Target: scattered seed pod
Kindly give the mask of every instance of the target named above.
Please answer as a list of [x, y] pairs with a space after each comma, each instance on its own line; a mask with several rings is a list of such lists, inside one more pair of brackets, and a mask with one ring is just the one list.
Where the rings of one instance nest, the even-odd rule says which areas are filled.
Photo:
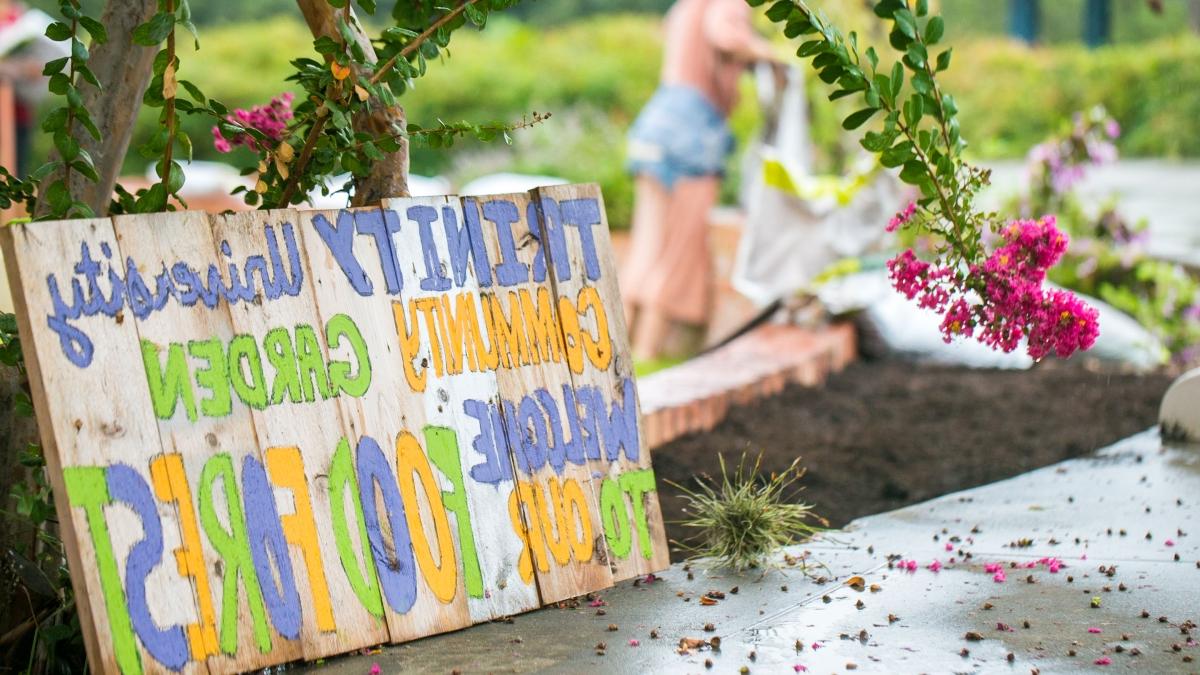
[[1141, 615], [1142, 618], [1148, 618], [1150, 617], [1150, 613], [1146, 610], [1142, 610]]
[[607, 646], [605, 642], [598, 642], [595, 647], [596, 650], [601, 651], [606, 650]]
[[1009, 652], [1006, 657], [1006, 660], [1011, 663], [1015, 661], [1015, 654], [1011, 652]]
[[734, 595], [738, 594], [739, 590], [739, 586], [734, 586], [734, 587], [730, 589], [729, 593]]
[[755, 661], [757, 657], [756, 651], [753, 650], [749, 652], [748, 657], [751, 661]]
[[981, 641], [985, 638], [980, 632], [976, 631], [969, 631], [965, 633], [964, 638], [969, 641]]
[[993, 609], [994, 605], [993, 604], [989, 602], [985, 602], [983, 606], [982, 607], [983, 610], [989, 610]]
[[893, 614], [889, 614], [888, 616], [888, 620], [889, 624], [892, 623], [899, 621], [899, 617]]
[[704, 664], [706, 669], [711, 669], [713, 666], [713, 662], [711, 658], [706, 658]]
[[1027, 629], [1031, 628], [1031, 624], [1028, 620], [1024, 620], [1022, 624], [1023, 628]]
[[964, 658], [969, 656], [970, 652], [967, 648], [963, 647], [960, 651], [960, 656], [964, 657]]
[[607, 630], [611, 632], [615, 632], [619, 630], [619, 628], [617, 624], [609, 624]]
[[1077, 656], [1076, 650], [1072, 649], [1071, 649], [1069, 650], [1068, 651], [1068, 656], [1073, 657]]
[[865, 604], [860, 598], [856, 603], [856, 605], [855, 605], [857, 609], [861, 610], [865, 608]]
[[709, 622], [710, 623], [705, 623], [704, 627], [703, 625], [703, 630], [707, 632], [714, 632], [715, 630], [715, 626], [713, 623]]
[[846, 670], [855, 670], [858, 668], [857, 664], [856, 664], [852, 662], [847, 662], [845, 665]]

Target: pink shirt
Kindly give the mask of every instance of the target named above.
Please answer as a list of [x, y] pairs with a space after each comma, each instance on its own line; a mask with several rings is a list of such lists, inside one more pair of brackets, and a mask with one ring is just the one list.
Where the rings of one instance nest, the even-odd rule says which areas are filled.
[[751, 22], [751, 7], [743, 0], [678, 0], [666, 15], [663, 66], [661, 78], [664, 85], [677, 84], [691, 86], [705, 95], [726, 117], [737, 101], [737, 79], [749, 62], [733, 55], [746, 52], [749, 48], [762, 40], [753, 30]]

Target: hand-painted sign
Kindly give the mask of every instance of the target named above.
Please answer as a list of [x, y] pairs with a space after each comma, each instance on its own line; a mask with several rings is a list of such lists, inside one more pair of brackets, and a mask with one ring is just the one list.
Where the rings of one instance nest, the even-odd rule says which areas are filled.
[[217, 215], [188, 212], [16, 225], [0, 230], [90, 661], [95, 672], [237, 672], [448, 631], [610, 586], [615, 581], [663, 569], [668, 559], [654, 479], [639, 423], [637, 398], [602, 200], [595, 186], [562, 186], [496, 197], [394, 199], [377, 208], [312, 212], [288, 210]]

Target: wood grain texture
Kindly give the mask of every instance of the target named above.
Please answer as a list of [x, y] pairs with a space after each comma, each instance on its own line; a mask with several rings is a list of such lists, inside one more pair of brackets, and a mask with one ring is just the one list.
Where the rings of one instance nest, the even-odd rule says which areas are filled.
[[[565, 461], [558, 468], [532, 448], [552, 445], [552, 420], [534, 393], [544, 389], [558, 409], [564, 385], [570, 385], [570, 372], [558, 349], [528, 332], [533, 322], [526, 320], [527, 311], [551, 322], [550, 331], [557, 330], [557, 313], [552, 302], [539, 309], [539, 296], [554, 297], [548, 276], [539, 282], [533, 280], [533, 269], [541, 249], [536, 230], [537, 224], [528, 194], [518, 193], [464, 200], [464, 210], [479, 207], [489, 258], [497, 267], [511, 264], [514, 276], [528, 275], [529, 280], [493, 290], [492, 299], [511, 323], [522, 325], [525, 333], [507, 353], [496, 373], [504, 413], [504, 422], [516, 470], [517, 498], [525, 516], [539, 592], [544, 605], [612, 586], [612, 582], [598, 510], [586, 507], [599, 502], [590, 467]], [[560, 409], [555, 411], [561, 425], [568, 412]], [[583, 496], [581, 501], [572, 501], [571, 496], [577, 492]], [[560, 360], [547, 360], [546, 356], [557, 353]], [[505, 216], [517, 218], [509, 223], [502, 222]], [[521, 455], [529, 456], [524, 470]]]
[[[610, 347], [611, 363], [607, 369], [601, 370], [589, 359], [583, 359], [583, 373], [571, 373], [572, 383], [577, 389], [592, 385], [612, 399], [623, 400], [625, 383], [635, 377], [631, 350], [617, 283], [616, 264], [613, 256], [605, 208], [599, 187], [593, 184], [540, 187], [531, 192], [532, 199], [538, 204], [539, 225], [543, 242], [549, 242], [552, 237], [561, 237], [568, 261], [565, 276], [559, 271], [564, 269], [554, 258], [556, 247], [547, 244], [548, 265], [556, 296], [576, 303], [583, 288], [594, 287], [603, 309]], [[609, 553], [615, 582], [667, 569], [670, 563], [663, 519], [656, 492], [644, 492], [635, 494], [622, 490], [626, 518], [622, 526], [614, 523], [612, 527], [628, 533], [633, 540], [625, 556]], [[631, 461], [626, 454], [620, 454], [618, 461], [593, 462], [593, 469], [619, 484], [621, 474], [631, 471], [653, 470], [645, 433], [638, 413], [638, 461]], [[593, 225], [567, 224], [564, 211], [573, 202], [595, 202], [598, 222]], [[601, 332], [595, 312], [581, 314], [581, 328], [594, 335]], [[600, 277], [592, 281], [587, 272], [586, 248], [594, 249]], [[601, 518], [620, 517], [622, 511], [606, 509], [598, 502]], [[636, 538], [648, 534], [651, 554], [648, 558]], [[639, 513], [646, 524], [645, 534], [638, 528]], [[587, 227], [591, 244], [586, 246], [582, 227]]]

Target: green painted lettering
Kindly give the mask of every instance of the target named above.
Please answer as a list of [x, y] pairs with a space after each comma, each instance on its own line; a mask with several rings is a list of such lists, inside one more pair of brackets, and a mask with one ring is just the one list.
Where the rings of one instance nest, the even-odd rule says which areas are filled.
[[424, 430], [428, 457], [450, 482], [453, 490], [441, 492], [443, 506], [455, 516], [460, 550], [463, 562], [465, 588], [470, 597], [480, 598], [484, 596], [483, 582], [472, 528], [457, 439], [453, 428], [427, 426]]
[[[202, 471], [198, 491], [200, 519], [212, 547], [222, 559], [223, 565], [222, 579], [223, 587], [220, 634], [221, 651], [234, 655], [238, 649], [239, 597], [238, 584], [240, 579], [245, 587], [256, 643], [262, 653], [271, 651], [271, 642], [263, 598], [252, 560], [242, 505], [231, 456], [227, 453], [215, 454], [207, 460]], [[228, 508], [229, 531], [223, 528], [215, 509], [214, 484], [220, 480]]]
[[169, 419], [174, 416], [177, 404], [181, 399], [188, 419], [194, 422], [197, 416], [185, 353], [181, 344], [173, 343], [169, 345], [165, 368], [160, 368], [157, 345], [144, 338], [141, 342], [141, 349], [148, 386], [155, 414], [159, 419]]
[[368, 389], [371, 381], [371, 364], [365, 342], [358, 327], [347, 314], [337, 314], [330, 319], [326, 326], [326, 339], [331, 350], [345, 338], [353, 351], [357, 365], [357, 374], [351, 375], [351, 362], [331, 360], [328, 366], [328, 372], [334, 392], [344, 392], [354, 397], [362, 397]]

